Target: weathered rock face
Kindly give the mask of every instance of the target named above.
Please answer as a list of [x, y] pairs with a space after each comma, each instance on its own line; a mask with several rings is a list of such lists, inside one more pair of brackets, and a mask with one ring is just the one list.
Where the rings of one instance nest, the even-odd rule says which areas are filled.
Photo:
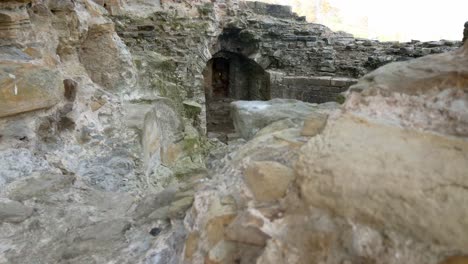
[[[0, 2], [0, 235], [0, 263], [307, 263], [435, 263], [458, 249], [457, 254], [463, 255], [465, 222], [458, 219], [465, 213], [454, 205], [464, 203], [463, 181], [466, 129], [465, 52], [438, 56], [403, 65], [405, 74], [394, 73], [395, 66], [389, 65], [384, 72], [359, 81], [360, 93], [352, 92], [341, 111], [336, 103], [317, 105], [293, 100], [237, 103], [238, 132], [251, 140], [246, 145], [242, 138], [227, 145], [206, 138], [206, 91], [217, 92], [204, 87], [211, 82], [207, 66], [214, 58], [231, 61], [221, 65], [236, 81], [226, 105], [234, 99], [294, 98], [319, 103], [332, 100], [343, 101], [341, 93], [360, 76], [385, 63], [455, 49], [459, 42], [444, 41], [425, 43], [382, 43], [355, 39], [345, 33], [335, 33], [320, 25], [308, 24], [285, 7], [235, 1], [59, 0], [36, 1], [18, 0]], [[356, 184], [329, 184], [330, 175], [345, 180], [356, 174]], [[213, 161], [208, 163], [212, 180], [208, 180], [203, 158], [211, 147]], [[365, 194], [365, 185], [381, 189], [385, 195], [375, 197]], [[378, 147], [388, 137], [394, 147]], [[399, 165], [379, 168], [386, 159]], [[434, 62], [447, 65], [428, 69], [426, 64]], [[430, 219], [418, 219], [415, 213], [435, 216]], [[441, 213], [454, 216], [443, 224]], [[366, 159], [374, 163], [360, 173]], [[399, 86], [395, 76], [408, 79]], [[367, 196], [376, 198], [365, 208], [366, 200]], [[251, 103], [260, 109], [241, 108]], [[326, 193], [312, 183], [323, 184]], [[402, 182], [405, 188], [390, 188]], [[373, 211], [370, 217], [362, 207]], [[421, 153], [428, 155], [426, 159], [419, 158]], [[334, 128], [350, 129], [337, 132]]]
[[86, 38], [81, 46], [80, 56], [80, 60], [93, 81], [108, 89], [123, 90], [131, 90], [136, 84], [136, 74], [131, 55], [114, 31], [114, 24], [110, 22], [102, 24], [91, 25], [88, 30]]
[[[221, 53], [229, 53], [253, 62], [267, 74], [268, 89], [262, 98], [290, 98], [316, 103], [332, 101], [342, 101], [341, 93], [355, 83], [355, 79], [389, 62], [406, 60], [426, 55], [456, 49], [460, 42], [444, 41], [423, 43], [416, 41], [409, 43], [380, 43], [375, 41], [356, 39], [347, 34], [333, 32], [321, 25], [307, 23], [283, 7], [276, 7], [259, 3], [248, 3], [232, 1], [210, 3], [201, 1], [192, 3], [189, 9], [174, 7], [178, 13], [158, 12], [146, 17], [119, 16], [114, 18], [117, 24], [117, 32], [138, 60], [137, 67], [140, 80], [145, 83], [145, 89], [136, 91], [131, 95], [137, 98], [156, 96], [165, 96], [174, 100], [177, 104], [189, 98], [199, 104], [205, 106], [205, 97], [206, 83], [211, 83], [210, 74], [203, 75], [205, 69], [210, 67], [210, 61]], [[205, 129], [206, 112], [204, 108], [198, 116], [201, 131]], [[239, 99], [238, 95], [245, 91], [231, 91], [231, 98]], [[237, 78], [238, 82], [248, 82], [248, 78]], [[273, 10], [274, 17], [264, 15]], [[230, 67], [236, 67], [233, 59]], [[172, 5], [171, 1], [161, 5]], [[151, 66], [155, 71], [147, 70]], [[179, 111], [184, 112], [180, 104]], [[234, 87], [236, 83], [232, 83], [230, 87]], [[155, 76], [154, 71], [160, 73]]]
[[351, 91], [363, 89], [363, 93], [351, 93], [351, 97], [346, 104], [346, 109], [368, 117], [394, 123], [414, 129], [433, 131], [445, 134], [467, 137], [468, 119], [467, 113], [468, 107], [467, 87], [468, 83], [468, 49], [466, 43], [463, 48], [454, 52], [438, 55], [428, 56], [408, 62], [389, 64], [367, 75], [357, 84], [351, 87]]
[[64, 93], [63, 84], [60, 74], [56, 71], [43, 66], [37, 66], [31, 63], [11, 63], [4, 63], [0, 65], [0, 117], [12, 115], [29, 111], [51, 107], [58, 103], [62, 98]]
[[[468, 99], [466, 94], [468, 85], [465, 71], [468, 66], [467, 44], [464, 49], [447, 54], [430, 56], [408, 62], [387, 65], [364, 77], [352, 90], [345, 107], [346, 114], [330, 123], [320, 137], [312, 140], [303, 148], [298, 168], [302, 196], [316, 206], [329, 209], [335, 213], [372, 225], [396, 229], [424, 241], [439, 243], [455, 250], [464, 250], [467, 244], [464, 233], [466, 212], [457, 206], [467, 198], [464, 188], [468, 152], [466, 142]], [[363, 90], [360, 94], [354, 93], [354, 89]], [[410, 108], [412, 114], [404, 114]], [[333, 142], [333, 144], [324, 144], [319, 142]]]
[[0, 13], [0, 42], [2, 45], [9, 44], [26, 41], [31, 35], [31, 26], [30, 19], [24, 4], [32, 1], [4, 1], [0, 7], [2, 9]]
[[294, 177], [294, 171], [291, 169], [278, 163], [272, 162], [256, 162], [248, 165], [250, 166], [245, 171], [245, 182], [254, 195], [256, 200], [262, 202], [275, 200], [284, 197], [285, 193]]
[[[186, 242], [184, 255], [186, 263], [231, 263], [236, 261], [243, 263], [359, 263], [364, 260], [373, 263], [436, 263], [451, 251], [430, 241], [417, 239], [395, 226], [376, 226], [359, 218], [343, 217], [332, 210], [328, 211], [318, 202], [305, 198], [314, 195], [322, 195], [320, 189], [310, 194], [304, 190], [305, 186], [315, 186], [312, 180], [305, 182], [304, 179], [311, 179], [312, 167], [303, 174], [302, 166], [296, 167], [296, 161], [309, 164], [315, 161], [308, 151], [311, 145], [317, 148], [313, 150], [322, 154], [324, 146], [335, 147], [334, 142], [326, 140], [327, 128], [333, 131], [334, 117], [342, 115], [339, 111], [330, 114], [331, 118], [324, 131], [312, 138], [301, 136], [301, 127], [284, 127], [278, 126], [267, 133], [257, 136], [233, 152], [228, 153], [224, 159], [213, 161], [213, 179], [204, 190], [195, 195], [194, 207], [186, 219], [190, 233]], [[354, 197], [337, 189], [332, 192], [343, 200], [343, 210], [347, 209], [346, 202]], [[357, 188], [352, 180], [348, 180], [342, 185], [349, 185], [351, 190]], [[320, 182], [331, 180], [331, 175], [321, 174]], [[339, 127], [337, 133], [346, 135], [349, 128]], [[363, 139], [370, 134], [363, 133], [368, 127], [359, 126]], [[330, 203], [337, 202], [329, 208], [338, 208], [339, 200], [330, 198]], [[329, 158], [332, 165], [334, 160], [334, 156], [323, 153], [324, 158]], [[382, 207], [391, 217], [394, 208]], [[367, 201], [360, 200], [360, 208], [367, 208]], [[364, 188], [368, 183], [359, 182], [355, 184]], [[360, 165], [360, 171], [365, 171], [367, 165]], [[346, 171], [341, 174], [346, 176], [354, 172]], [[335, 162], [348, 163], [344, 158]], [[350, 166], [354, 162], [353, 158], [348, 158]], [[375, 162], [375, 167], [380, 166], [381, 162]], [[393, 149], [399, 151], [408, 146]], [[361, 147], [360, 153], [364, 152], [365, 147]], [[378, 182], [378, 178], [369, 181]]]
[[[467, 113], [466, 53], [468, 46], [450, 53], [425, 57], [407, 62], [390, 64], [364, 77], [351, 89], [346, 102], [341, 109], [330, 112], [326, 121], [314, 117], [295, 127], [291, 123], [279, 121], [267, 126], [251, 140], [212, 165], [215, 175], [208, 189], [195, 195], [194, 209], [187, 218], [191, 241], [186, 246], [186, 259], [188, 263], [199, 263], [203, 260], [215, 263], [228, 263], [232, 261], [253, 263], [464, 263], [466, 250], [467, 211], [459, 207], [468, 199], [465, 188], [468, 156], [468, 147], [464, 131], [468, 127], [462, 116]], [[210, 223], [216, 219], [222, 222], [215, 230]], [[205, 239], [213, 236], [218, 239], [212, 241]], [[457, 251], [459, 256], [448, 257]], [[440, 116], [434, 115], [436, 106]], [[262, 113], [267, 120], [269, 113]]]
[[321, 105], [305, 103], [301, 101], [295, 100], [275, 99], [270, 101], [236, 101], [231, 104], [231, 113], [236, 131], [238, 133], [245, 139], [250, 139], [258, 132], [262, 129], [275, 122], [286, 119], [297, 120], [304, 120], [309, 117], [317, 118], [326, 117], [326, 113], [330, 111], [338, 108], [338, 104], [334, 103], [330, 103]]
[[[457, 250], [463, 250], [467, 244], [465, 231], [467, 223], [463, 221], [467, 212], [459, 209], [459, 204], [466, 202], [465, 175], [467, 170], [468, 146], [465, 140], [448, 138], [423, 132], [407, 131], [403, 129], [375, 123], [345, 115], [327, 126], [321, 137], [311, 141], [303, 148], [298, 169], [302, 196], [311, 204], [321, 208], [330, 209], [333, 213], [346, 216], [363, 223], [398, 230], [424, 241], [430, 241], [443, 244]], [[333, 142], [333, 144], [322, 144], [318, 142]]]

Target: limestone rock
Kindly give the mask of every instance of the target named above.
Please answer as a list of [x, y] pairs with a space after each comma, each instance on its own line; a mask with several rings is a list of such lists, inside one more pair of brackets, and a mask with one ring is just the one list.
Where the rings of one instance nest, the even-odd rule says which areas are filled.
[[[184, 149], [181, 147], [184, 129], [181, 117], [175, 110], [171, 101], [166, 99], [161, 99], [153, 103], [152, 109], [146, 113], [144, 120], [142, 143], [143, 149], [143, 157], [146, 169], [146, 173], [149, 181], [155, 181], [155, 186], [162, 189], [170, 183], [164, 184], [161, 181], [164, 175], [168, 175], [173, 178], [171, 169], [177, 159], [181, 157]], [[160, 172], [165, 171], [164, 174]], [[149, 178], [154, 178], [153, 180]]]
[[63, 97], [64, 91], [62, 79], [58, 71], [49, 69], [43, 66], [25, 63], [0, 63], [0, 117], [8, 116], [39, 109], [52, 107], [60, 101]]
[[152, 110], [147, 113], [144, 120], [143, 137], [144, 158], [147, 163], [155, 155], [160, 161], [168, 148], [172, 145], [181, 137], [183, 132], [182, 121], [180, 117], [174, 109], [173, 106], [169, 100], [159, 100], [153, 104]]
[[[328, 125], [333, 125], [338, 114], [337, 105], [304, 107], [293, 114], [288, 106], [267, 118], [264, 113], [248, 131], [251, 141], [231, 138], [229, 145], [205, 141], [207, 106], [204, 84], [211, 80], [202, 73], [220, 50], [234, 53], [229, 59], [244, 58], [255, 70], [255, 75], [237, 73], [253, 69], [231, 67], [230, 72], [236, 83], [250, 86], [229, 90], [239, 98], [293, 98], [311, 102], [342, 101], [341, 94], [356, 78], [385, 63], [456, 49], [458, 42], [447, 41], [403, 43], [399, 44], [355, 39], [346, 33], [335, 33], [322, 25], [307, 23], [282, 6], [234, 1], [84, 0], [0, 0], [0, 84], [0, 91], [10, 103], [15, 90], [9, 74], [40, 92], [9, 105], [0, 99], [0, 110], [12, 111], [0, 119], [0, 263], [148, 263], [161, 264], [184, 263], [414, 263], [435, 264], [456, 251], [442, 249], [432, 240], [420, 240], [392, 224], [390, 228], [353, 221], [351, 217], [316, 209], [299, 191], [301, 186], [283, 175], [278, 176], [271, 165], [258, 172], [266, 180], [254, 184], [252, 189], [267, 187], [275, 193], [267, 203], [254, 200], [244, 177], [244, 171], [252, 162], [281, 164], [293, 169], [300, 150], [313, 135], [314, 140], [326, 139]], [[434, 98], [438, 102], [453, 103], [449, 108], [458, 113], [464, 113], [463, 96], [458, 88]], [[210, 180], [203, 169], [205, 150], [212, 144], [220, 148], [210, 154]], [[446, 203], [450, 206], [460, 192], [452, 197], [445, 192], [436, 203], [436, 207]], [[350, 154], [339, 144], [351, 158], [367, 150], [363, 145]], [[229, 113], [224, 105], [213, 110]], [[450, 217], [444, 229], [453, 225]], [[321, 114], [330, 115], [325, 123]], [[17, 85], [19, 94], [25, 88]], [[324, 145], [335, 145], [325, 140]]]
[[[305, 119], [314, 112], [320, 112], [323, 105], [310, 104], [295, 100], [278, 99], [274, 99], [266, 102], [264, 101], [238, 101], [231, 103], [231, 113], [236, 130], [243, 138], [248, 139], [252, 138], [259, 130], [276, 121], [289, 118], [290, 119], [296, 119], [303, 120]], [[324, 105], [324, 108], [329, 107]]]
[[236, 244], [233, 242], [226, 241], [222, 240], [213, 247], [208, 254], [207, 258], [205, 262], [207, 264], [213, 264], [232, 263], [234, 260], [237, 249]]
[[295, 177], [293, 170], [279, 163], [275, 162], [264, 161], [262, 162], [252, 162], [246, 169], [244, 178], [247, 185], [252, 192], [256, 200], [262, 202], [274, 201], [284, 196], [289, 185]]
[[83, 177], [84, 181], [95, 188], [103, 190], [112, 191], [125, 190], [128, 188], [127, 181], [135, 177], [134, 170], [135, 172], [135, 162], [128, 150], [121, 150], [98, 157], [90, 157], [79, 161], [76, 168], [76, 174]]
[[297, 169], [301, 194], [308, 203], [346, 217], [381, 228], [395, 229], [425, 241], [437, 241], [454, 249], [462, 250], [468, 242], [466, 232], [468, 224], [465, 220], [468, 212], [459, 209], [459, 204], [466, 202], [467, 197], [464, 186], [467, 184], [465, 175], [468, 170], [468, 143], [462, 139], [452, 138], [379, 124], [348, 115], [340, 118], [326, 127], [320, 138], [314, 137], [302, 150]]
[[32, 152], [28, 150], [23, 148], [17, 149], [8, 149], [0, 152], [0, 190], [4, 190], [5, 186], [11, 183], [24, 177], [28, 177], [34, 172], [43, 172], [48, 171], [51, 169], [49, 164], [43, 159], [39, 157], [34, 156]]
[[351, 93], [345, 105], [346, 110], [377, 121], [396, 124], [413, 129], [432, 131], [450, 135], [468, 137], [468, 96], [467, 92], [468, 82], [468, 45], [464, 44], [464, 48], [448, 53], [428, 56], [406, 62], [402, 62], [389, 64], [365, 76], [354, 86], [350, 88]]
[[207, 246], [210, 247], [215, 247], [221, 240], [222, 242], [225, 237], [225, 233], [227, 228], [232, 222], [235, 219], [236, 215], [234, 214], [224, 214], [222, 215], [221, 215], [210, 218], [206, 224], [205, 228], [207, 237]]
[[266, 245], [266, 242], [270, 237], [259, 229], [263, 226], [263, 220], [258, 218], [253, 215], [248, 213], [244, 213], [237, 216], [230, 225], [226, 228], [225, 234], [228, 240], [233, 241], [240, 243], [250, 244], [255, 245], [262, 247]]
[[75, 181], [75, 177], [72, 175], [66, 175], [51, 173], [41, 172], [43, 173], [38, 173], [32, 177], [24, 179], [21, 181], [17, 181], [10, 185], [7, 192], [7, 196], [11, 199], [17, 201], [24, 201], [36, 197], [44, 196], [60, 190], [70, 186]]
[[33, 208], [24, 205], [20, 203], [15, 201], [5, 200], [0, 200], [0, 222], [6, 222], [17, 223], [21, 222], [25, 220], [31, 216], [33, 212]]
[[322, 132], [326, 125], [327, 119], [327, 115], [318, 113], [309, 116], [304, 120], [304, 124], [300, 134], [303, 136], [307, 136], [312, 137]]
[[283, 119], [272, 123], [259, 130], [255, 135], [255, 137], [260, 137], [273, 133], [283, 130], [299, 127], [302, 125], [303, 121], [299, 120], [289, 119]]
[[467, 62], [468, 46], [464, 44], [464, 47], [452, 52], [428, 56], [404, 62], [391, 63], [372, 72], [363, 77], [357, 84], [352, 86], [350, 90], [367, 90], [376, 89], [413, 95], [420, 95], [426, 93], [432, 89], [443, 90], [450, 88], [464, 89], [467, 85], [466, 77], [467, 73]]
[[[26, 0], [24, 1], [16, 1], [23, 3], [19, 4], [12, 1], [6, 1], [7, 3], [1, 3], [0, 8], [0, 44], [5, 45], [16, 43], [24, 43], [29, 41], [32, 30], [31, 29], [31, 23], [30, 18], [24, 5], [31, 0]], [[6, 5], [9, 8], [2, 8]]]
[[91, 25], [88, 31], [87, 37], [81, 46], [80, 59], [87, 71], [93, 81], [108, 89], [117, 91], [122, 90], [130, 90], [136, 83], [136, 70], [133, 64], [130, 53], [115, 32], [113, 23], [104, 23], [102, 24], [95, 24]]

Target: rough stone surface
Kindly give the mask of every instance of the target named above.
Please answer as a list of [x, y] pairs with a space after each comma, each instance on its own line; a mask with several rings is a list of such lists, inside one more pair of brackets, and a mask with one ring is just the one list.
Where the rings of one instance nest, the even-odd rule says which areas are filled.
[[[227, 153], [223, 159], [214, 161], [210, 168], [215, 172], [212, 181], [205, 190], [195, 195], [194, 210], [187, 216], [192, 234], [197, 232], [197, 250], [191, 249], [190, 263], [196, 263], [205, 256], [211, 260], [226, 263], [237, 257], [239, 262], [275, 263], [464, 263], [466, 251], [466, 211], [459, 206], [467, 202], [465, 175], [467, 170], [468, 148], [465, 134], [452, 132], [466, 130], [466, 124], [458, 118], [442, 118], [445, 129], [427, 120], [438, 120], [432, 111], [433, 104], [439, 103], [440, 115], [448, 114], [447, 106], [458, 105], [454, 113], [460, 115], [464, 114], [466, 82], [463, 73], [466, 62], [465, 49], [446, 54], [426, 57], [405, 63], [391, 64], [368, 75], [374, 76], [375, 83], [365, 77], [349, 93], [343, 108], [328, 113], [328, 118], [314, 119], [311, 124], [280, 120], [271, 124], [260, 134]], [[252, 184], [245, 175], [252, 163], [279, 163], [292, 168], [297, 175], [285, 196], [275, 202], [266, 203], [250, 193], [269, 185]], [[209, 243], [203, 238], [209, 230], [205, 225], [224, 211], [219, 198], [227, 193], [236, 203], [235, 219], [228, 226], [256, 227], [246, 235], [242, 232], [218, 231], [217, 244]], [[262, 253], [241, 257], [235, 255], [238, 250]], [[434, 93], [447, 95], [435, 100]], [[431, 65], [434, 70], [425, 70], [427, 65]], [[212, 208], [217, 208], [218, 214], [214, 213]], [[404, 112], [411, 109], [417, 113]], [[453, 252], [461, 252], [455, 257]], [[399, 81], [393, 76], [400, 76]]]
[[6, 222], [17, 223], [21, 222], [25, 220], [31, 216], [33, 212], [33, 209], [22, 204], [18, 202], [5, 200], [7, 201], [1, 201], [0, 204], [0, 222]]
[[108, 89], [123, 90], [130, 90], [136, 85], [136, 71], [132, 61], [132, 58], [130, 53], [122, 42], [117, 36], [115, 32], [113, 23], [91, 25], [88, 30], [86, 38], [81, 46], [80, 59], [87, 71], [91, 79], [98, 84]]
[[60, 101], [64, 93], [62, 81], [58, 72], [43, 66], [38, 66], [28, 63], [0, 63], [0, 118], [6, 116], [13, 115], [39, 109], [52, 107]]
[[[310, 141], [302, 151], [298, 167], [300, 178], [301, 193], [308, 202], [318, 207], [329, 209], [334, 213], [343, 215], [358, 221], [381, 227], [395, 228], [421, 240], [439, 242], [459, 250], [463, 249], [467, 242], [465, 232], [467, 223], [461, 220], [466, 218], [466, 212], [459, 209], [458, 205], [466, 200], [464, 187], [467, 183], [464, 180], [467, 169], [468, 146], [463, 139], [454, 139], [377, 124], [353, 117], [345, 116], [328, 125], [321, 137]], [[449, 214], [454, 221], [446, 220]], [[320, 142], [333, 142], [333, 144], [319, 143]], [[365, 153], [359, 149], [366, 149]]]
[[245, 181], [247, 185], [252, 192], [256, 200], [266, 202], [275, 200], [283, 197], [286, 193], [287, 188], [291, 182], [295, 178], [293, 170], [279, 163], [264, 161], [266, 162], [254, 162], [247, 167], [244, 173]]
[[[318, 105], [292, 101], [255, 102], [254, 105], [276, 105], [274, 113], [247, 113], [248, 142], [229, 130], [224, 137], [227, 144], [205, 137], [214, 110], [224, 119], [221, 125], [230, 124], [229, 103], [236, 99], [258, 99], [287, 98], [319, 103], [331, 101], [345, 102], [343, 92], [360, 77], [385, 64], [458, 49], [459, 42], [442, 40], [433, 42], [383, 43], [355, 38], [343, 32], [333, 32], [324, 26], [305, 22], [287, 7], [233, 0], [160, 1], [140, 0], [0, 0], [0, 263], [188, 263], [415, 263], [434, 264], [446, 261], [460, 261], [466, 253], [463, 179], [466, 133], [466, 50], [386, 67], [376, 78], [378, 85], [363, 78], [364, 87], [351, 92], [341, 109], [336, 102]], [[209, 102], [216, 94], [210, 69], [216, 59], [229, 61], [232, 85], [226, 90], [232, 94], [215, 106]], [[252, 164], [275, 164], [254, 171], [251, 176], [262, 176], [266, 181], [249, 183], [245, 174]], [[319, 161], [324, 161], [305, 173], [302, 169]], [[366, 208], [375, 214], [363, 217]], [[349, 182], [329, 183], [336, 178]], [[366, 185], [378, 189], [367, 193]], [[420, 84], [415, 76], [428, 79]], [[404, 66], [405, 73], [394, 72]], [[314, 193], [301, 193], [308, 188]]]
[[332, 103], [323, 105], [311, 104], [295, 100], [275, 99], [270, 101], [238, 101], [231, 103], [231, 113], [236, 131], [245, 139], [250, 139], [260, 130], [270, 124], [283, 119], [292, 119], [301, 120], [310, 119], [312, 115], [321, 116], [321, 112], [325, 113], [334, 109], [338, 108], [338, 105]]
[[57, 191], [71, 186], [75, 180], [75, 177], [71, 175], [54, 174], [42, 173], [38, 173], [32, 177], [27, 178], [23, 180], [14, 182], [8, 186], [7, 197], [13, 200], [21, 202], [33, 198], [39, 199], [44, 196]]
[[345, 109], [375, 119], [398, 124], [404, 127], [415, 129], [439, 132], [439, 133], [465, 137], [468, 135], [468, 96], [466, 87], [468, 86], [468, 47], [466, 43], [463, 48], [456, 51], [444, 54], [428, 56], [407, 62], [389, 64], [363, 77], [358, 84], [352, 86], [351, 91], [364, 91], [360, 93], [351, 93]]

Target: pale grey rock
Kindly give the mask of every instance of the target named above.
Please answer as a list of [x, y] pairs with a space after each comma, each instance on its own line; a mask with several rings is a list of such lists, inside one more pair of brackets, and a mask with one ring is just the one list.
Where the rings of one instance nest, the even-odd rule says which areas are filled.
[[14, 181], [23, 177], [29, 176], [35, 171], [46, 171], [50, 169], [49, 163], [43, 159], [34, 155], [30, 150], [22, 148], [24, 149], [11, 149], [0, 151], [0, 189], [2, 189], [8, 184]]
[[274, 99], [270, 101], [238, 101], [231, 103], [231, 113], [236, 130], [243, 138], [248, 139], [252, 138], [258, 131], [270, 124], [283, 119], [290, 119], [303, 120], [315, 113], [326, 112], [338, 108], [338, 105], [330, 104], [319, 105], [315, 104], [311, 104], [296, 100], [278, 99]]
[[184, 133], [184, 129], [183, 122], [180, 116], [176, 111], [173, 104], [170, 100], [162, 98], [152, 103], [152, 109], [145, 114], [142, 138], [143, 158], [146, 180], [148, 184], [159, 191], [171, 184], [174, 181], [172, 168], [182, 156], [184, 151], [183, 143]]
[[24, 201], [33, 198], [39, 198], [42, 196], [46, 196], [63, 189], [71, 186], [75, 180], [75, 177], [72, 175], [66, 175], [49, 172], [41, 172], [39, 173], [34, 173], [32, 177], [25, 178], [21, 180], [18, 180], [8, 186], [7, 193], [7, 197], [13, 200], [18, 201]]
[[26, 206], [21, 203], [14, 201], [2, 199], [0, 199], [0, 222], [4, 222], [19, 223], [25, 220], [31, 216], [33, 212], [33, 208]]
[[[161, 192], [147, 196], [140, 200], [134, 210], [131, 214], [136, 220], [142, 221], [146, 221], [146, 218], [150, 215], [155, 211], [160, 208], [168, 207], [174, 199], [176, 193], [176, 189], [169, 188]], [[163, 217], [167, 217], [167, 215], [163, 215]]]
[[84, 178], [89, 185], [102, 190], [111, 191], [127, 190], [127, 181], [135, 177], [134, 172], [135, 165], [134, 161], [130, 155], [124, 151], [121, 153], [113, 153], [108, 156], [87, 159], [80, 161], [77, 169], [76, 174]]
[[145, 103], [126, 103], [125, 105], [124, 103], [125, 115], [125, 122], [128, 127], [137, 129], [141, 131], [143, 130], [144, 125], [144, 121], [146, 114], [150, 111], [153, 106], [151, 104]]

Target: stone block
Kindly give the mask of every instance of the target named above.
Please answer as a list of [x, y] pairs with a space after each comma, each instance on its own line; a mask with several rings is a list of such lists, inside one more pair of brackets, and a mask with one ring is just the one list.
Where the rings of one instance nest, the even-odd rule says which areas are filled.
[[331, 82], [331, 77], [329, 76], [313, 76], [309, 77], [295, 76], [289, 76], [284, 78], [283, 80], [286, 85], [293, 86], [305, 87], [310, 86], [330, 86]]
[[282, 198], [286, 193], [288, 186], [295, 177], [294, 171], [291, 169], [279, 163], [270, 161], [265, 161], [261, 162], [251, 162], [244, 172], [244, 178], [245, 182], [254, 195], [255, 200], [262, 202], [270, 202]]
[[64, 94], [63, 81], [59, 72], [45, 67], [32, 64], [19, 63], [0, 64], [0, 117], [8, 116], [30, 111], [51, 107], [60, 101]]
[[311, 114], [308, 118], [304, 120], [304, 124], [300, 134], [303, 136], [307, 136], [312, 137], [322, 132], [326, 125], [328, 117], [326, 114], [314, 113], [315, 114]]
[[343, 87], [348, 87], [357, 83], [358, 80], [353, 78], [339, 77], [333, 77], [332, 76], [330, 85], [332, 86]]
[[311, 104], [310, 104], [295, 100], [281, 99], [274, 99], [269, 101], [236, 101], [231, 104], [231, 113], [236, 131], [245, 139], [250, 139], [259, 131], [263, 128], [272, 123], [287, 118], [304, 119], [312, 112], [316, 111], [317, 107]]

